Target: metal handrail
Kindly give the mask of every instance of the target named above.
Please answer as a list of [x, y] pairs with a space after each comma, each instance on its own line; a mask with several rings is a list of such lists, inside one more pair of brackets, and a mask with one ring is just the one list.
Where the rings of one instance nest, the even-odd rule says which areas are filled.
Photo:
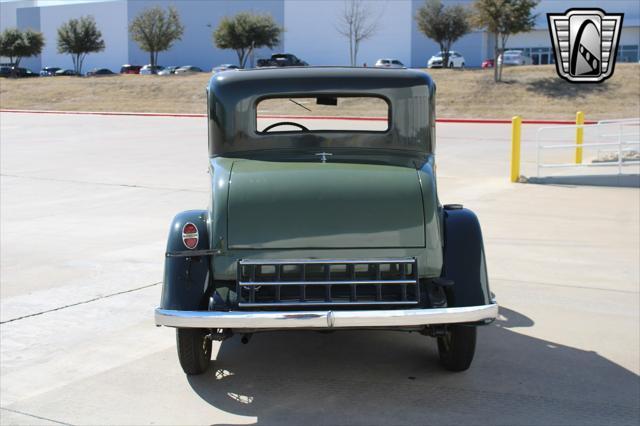
[[[627, 146], [640, 146], [640, 132], [627, 133], [623, 131], [623, 127], [632, 126], [640, 126], [640, 118], [626, 118], [628, 119], [608, 120], [602, 120], [595, 124], [583, 124], [556, 126], [547, 126], [538, 128], [536, 134], [536, 176], [540, 177], [540, 169], [549, 168], [593, 167], [618, 166], [618, 174], [622, 174], [622, 168], [626, 166], [640, 164], [640, 160], [623, 160], [623, 152], [635, 151]], [[617, 147], [617, 161], [589, 163], [585, 164], [576, 158], [576, 163], [567, 163], [545, 164], [541, 162], [541, 151], [545, 149], [575, 149], [576, 151], [596, 147]], [[559, 139], [541, 139], [541, 134], [560, 129], [596, 129], [599, 142], [589, 143], [575, 142], [563, 144], [550, 144], [546, 145], [541, 142], [559, 142]], [[617, 133], [601, 133], [603, 128], [617, 128]], [[601, 142], [603, 140], [617, 138], [616, 142]], [[634, 137], [633, 140], [628, 140], [627, 137]]]

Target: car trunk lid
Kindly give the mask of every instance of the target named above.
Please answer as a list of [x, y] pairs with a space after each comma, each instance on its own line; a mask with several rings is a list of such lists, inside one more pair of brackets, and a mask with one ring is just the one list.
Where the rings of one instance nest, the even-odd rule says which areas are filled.
[[229, 249], [371, 248], [425, 247], [424, 216], [421, 191], [416, 169], [383, 165], [310, 162], [280, 162], [240, 160], [235, 162], [232, 169], [228, 205], [228, 227]]

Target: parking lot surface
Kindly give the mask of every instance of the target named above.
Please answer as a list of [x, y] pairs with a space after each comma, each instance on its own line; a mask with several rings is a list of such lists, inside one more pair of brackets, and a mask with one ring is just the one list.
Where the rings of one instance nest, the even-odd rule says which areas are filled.
[[[214, 367], [204, 376], [187, 378], [178, 365], [173, 330], [153, 325], [153, 310], [159, 302], [165, 242], [170, 220], [177, 211], [206, 207], [208, 194], [206, 122], [200, 118], [75, 116], [0, 113], [1, 203], [0, 368], [0, 424], [490, 424], [528, 425], [537, 424], [638, 424], [640, 417], [640, 190], [636, 187], [594, 186], [575, 184], [509, 184], [509, 126], [476, 124], [439, 124], [437, 152], [439, 195], [443, 203], [461, 203], [478, 213], [483, 228], [491, 286], [502, 309], [496, 323], [480, 329], [476, 357], [469, 371], [455, 374], [439, 368], [435, 340], [414, 333], [347, 331], [333, 333], [287, 332], [256, 334], [247, 346], [237, 336], [214, 348]], [[534, 125], [523, 126], [523, 175], [535, 173]]]

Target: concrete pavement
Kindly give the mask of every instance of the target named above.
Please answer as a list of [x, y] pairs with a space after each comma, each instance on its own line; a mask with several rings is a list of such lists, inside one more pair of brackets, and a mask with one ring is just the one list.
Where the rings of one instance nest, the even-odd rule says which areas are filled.
[[[517, 184], [508, 184], [509, 126], [442, 124], [437, 127], [439, 195], [444, 203], [462, 203], [477, 212], [483, 227], [491, 285], [502, 307], [500, 320], [480, 330], [476, 358], [469, 372], [457, 374], [446, 373], [438, 367], [435, 341], [413, 333], [349, 331], [329, 334], [288, 332], [258, 334], [245, 346], [236, 337], [215, 348], [214, 368], [202, 377], [187, 378], [178, 366], [173, 330], [154, 327], [152, 313], [159, 300], [165, 239], [170, 220], [177, 211], [207, 206], [206, 122], [200, 118], [65, 116], [0, 113], [0, 235], [0, 424], [529, 424], [636, 424], [640, 418], [640, 191], [636, 188]], [[524, 126], [523, 174], [533, 175], [535, 126]]]

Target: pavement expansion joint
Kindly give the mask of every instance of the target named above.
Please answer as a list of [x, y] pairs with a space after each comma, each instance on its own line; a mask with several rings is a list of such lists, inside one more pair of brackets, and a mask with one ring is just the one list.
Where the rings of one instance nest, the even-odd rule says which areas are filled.
[[24, 319], [49, 313], [76, 306], [85, 304], [104, 299], [120, 295], [137, 291], [141, 290], [161, 284], [161, 282], [157, 282], [155, 283], [149, 284], [139, 287], [118, 292], [97, 297], [83, 301], [78, 302], [34, 313], [10, 319], [0, 322], [0, 325]]
[[58, 424], [63, 425], [71, 426], [71, 424], [40, 416], [32, 414], [17, 410], [7, 408], [3, 407], [0, 407], [0, 410], [2, 410], [34, 418]]

